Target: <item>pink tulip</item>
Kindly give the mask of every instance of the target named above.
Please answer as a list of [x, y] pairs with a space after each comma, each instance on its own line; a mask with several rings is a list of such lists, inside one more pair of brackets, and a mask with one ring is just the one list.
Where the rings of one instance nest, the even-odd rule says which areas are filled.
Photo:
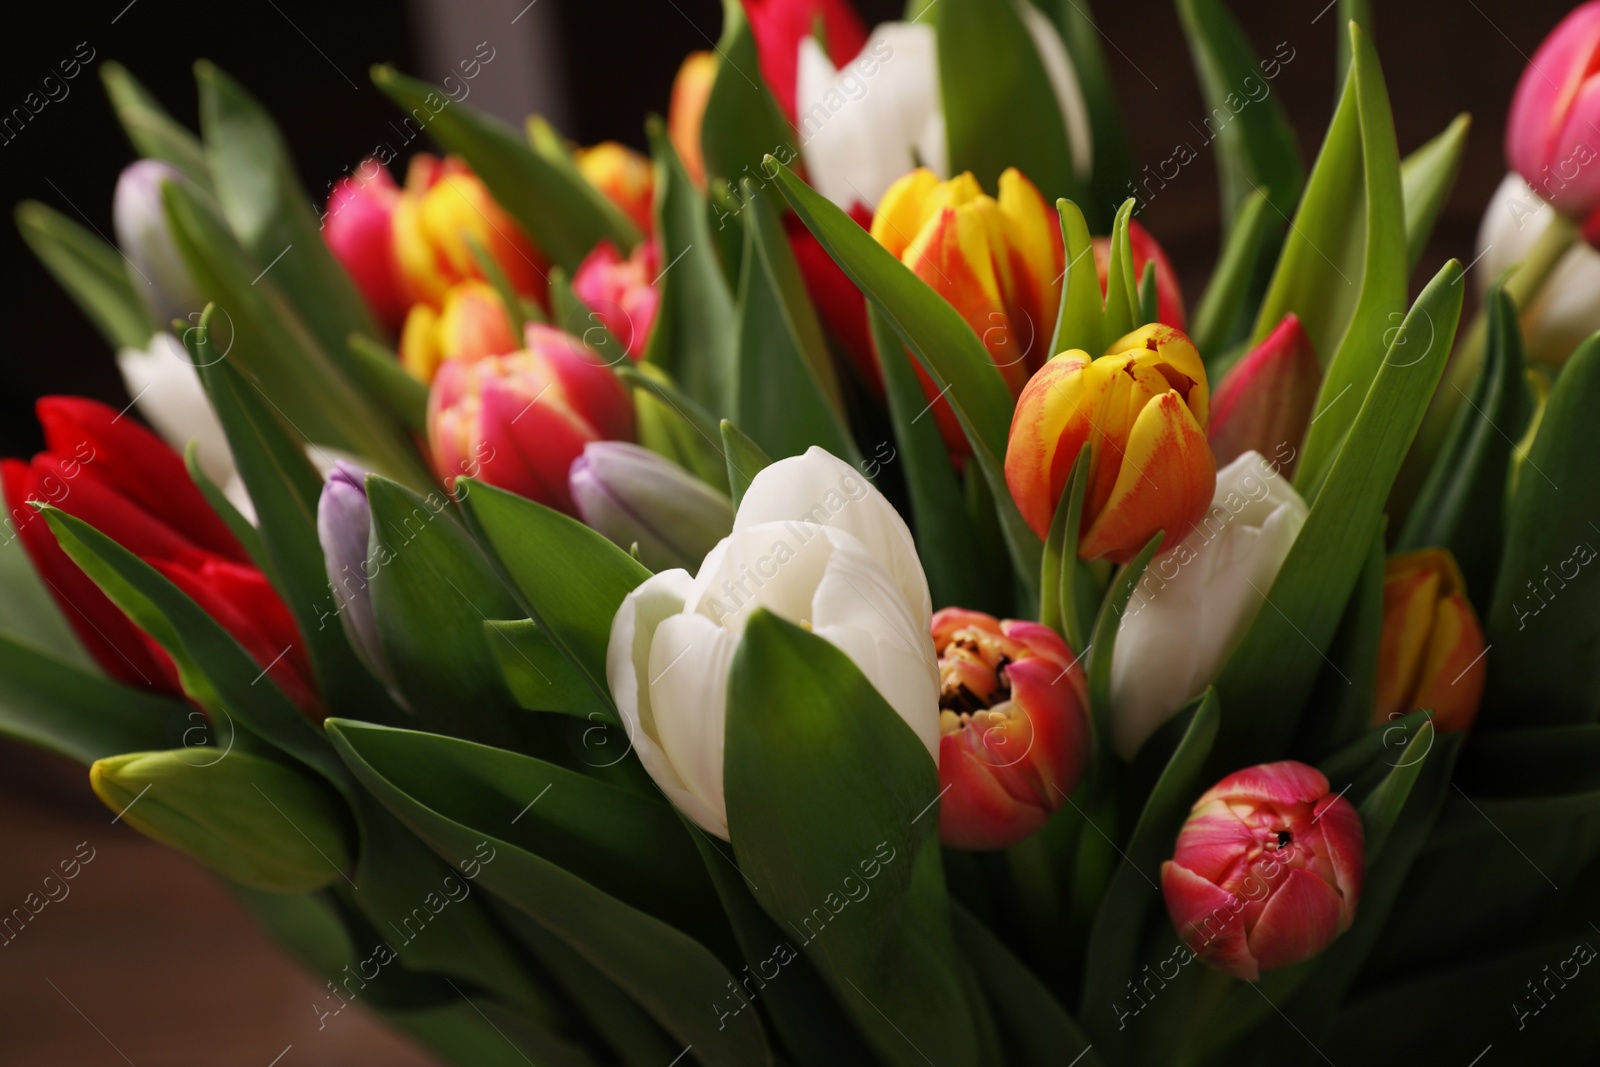
[[972, 850], [1005, 848], [1036, 832], [1070, 795], [1082, 771], [1088, 747], [1087, 699], [1085, 675], [1064, 640], [1046, 625], [1015, 620], [1000, 621], [982, 612], [946, 607], [931, 618], [941, 677], [939, 770], [941, 779], [940, 834], [945, 845]]
[[1314, 768], [1291, 760], [1243, 769], [1223, 779], [1197, 801], [1177, 840], [1173, 859], [1161, 866], [1162, 888], [1169, 915], [1188, 948], [1201, 960], [1240, 979], [1255, 981], [1262, 971], [1286, 967], [1316, 955], [1352, 924], [1364, 874], [1363, 829], [1359, 813], [1342, 795], [1330, 795], [1328, 780]]
[[409, 308], [393, 248], [392, 218], [400, 193], [388, 171], [375, 159], [367, 159], [354, 175], [340, 180], [332, 190], [323, 222], [324, 238], [331, 251], [350, 274], [374, 316], [388, 330], [398, 329]]
[[569, 488], [569, 468], [592, 440], [633, 440], [635, 423], [631, 396], [611, 371], [580, 340], [546, 325], [529, 324], [524, 349], [511, 354], [445, 362], [438, 371], [429, 396], [428, 425], [436, 472], [449, 488], [463, 474], [503, 488], [576, 516], [577, 510]]
[[1600, 0], [1593, 0], [1574, 9], [1545, 39], [1522, 74], [1514, 95], [1507, 122], [1506, 153], [1511, 166], [1561, 213], [1580, 222], [1600, 207]]
[[642, 357], [657, 313], [660, 294], [653, 284], [660, 273], [658, 241], [652, 238], [640, 244], [625, 260], [609, 240], [602, 240], [583, 260], [573, 278], [573, 292], [599, 319], [617, 342], [635, 359]]
[[1322, 379], [1322, 370], [1310, 340], [1295, 314], [1290, 313], [1253, 349], [1236, 363], [1213, 395], [1209, 439], [1219, 469], [1247, 451], [1255, 451], [1276, 461], [1284, 474], [1292, 476], [1295, 456], [1308, 427]]

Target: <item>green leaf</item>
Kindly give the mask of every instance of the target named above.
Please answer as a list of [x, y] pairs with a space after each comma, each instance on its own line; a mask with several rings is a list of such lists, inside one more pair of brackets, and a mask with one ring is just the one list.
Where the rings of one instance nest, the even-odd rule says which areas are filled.
[[[429, 787], [427, 768], [372, 744], [376, 732], [352, 723], [330, 720], [329, 733], [361, 783], [445, 860], [478, 856], [477, 881], [558, 937], [639, 1001], [648, 1013], [678, 1039], [694, 1047], [701, 1063], [730, 1066], [772, 1062], [762, 1028], [754, 1013], [736, 1015], [720, 1030], [711, 1007], [724, 997], [732, 976], [710, 951], [675, 928], [606, 893], [584, 877], [515, 842], [539, 840], [542, 848], [555, 849], [549, 826], [587, 817], [575, 781], [562, 776], [562, 785], [574, 795], [555, 805], [555, 767], [546, 771], [551, 794], [540, 801], [536, 795], [501, 797], [493, 818], [484, 819], [483, 803], [474, 795], [475, 772], [445, 788]], [[553, 821], [538, 835], [512, 825], [517, 798], [533, 810], [550, 801]], [[569, 851], [592, 869], [605, 861], [589, 848], [572, 845]], [[409, 795], [406, 786], [423, 791], [422, 798]], [[629, 798], [611, 797], [616, 804], [631, 804]], [[446, 811], [432, 807], [429, 801], [446, 804]], [[485, 759], [501, 758], [484, 749]]]
[[[1111, 335], [1105, 323], [1106, 296], [1102, 291], [1093, 254], [1092, 238], [1084, 214], [1077, 204], [1065, 199], [1057, 199], [1057, 205], [1066, 259], [1062, 299], [1050, 347], [1052, 355], [1077, 348], [1095, 357], [1103, 353], [1109, 343], [1120, 335]], [[1118, 206], [1117, 215], [1122, 215], [1122, 206]]]
[[938, 1050], [946, 1064], [976, 1064], [981, 1053], [950, 928], [937, 843], [938, 769], [923, 744], [841, 650], [767, 611], [757, 610], [748, 621], [730, 672], [723, 776], [731, 836], [740, 865], [766, 911], [807, 938], [801, 946], [886, 1064], [925, 1063], [917, 1048]]
[[736, 509], [757, 474], [772, 462], [759, 445], [729, 420], [723, 419], [720, 426], [724, 455], [726, 459], [727, 477], [731, 500]]
[[1446, 441], [1412, 507], [1395, 549], [1406, 552], [1432, 546], [1449, 549], [1462, 569], [1471, 599], [1486, 604], [1493, 590], [1504, 537], [1508, 478], [1514, 447], [1527, 425], [1531, 405], [1524, 373], [1524, 361], [1517, 310], [1509, 295], [1497, 285], [1487, 297], [1487, 337], [1483, 368], [1466, 405], [1459, 408]]
[[424, 436], [427, 432], [426, 408], [429, 388], [404, 370], [394, 352], [366, 335], [355, 333], [347, 337], [347, 345], [353, 359], [355, 377], [369, 395], [377, 399], [393, 418], [414, 433]]
[[1347, 609], [1328, 651], [1328, 657], [1304, 719], [1295, 748], [1319, 757], [1361, 736], [1371, 726], [1384, 614], [1384, 584], [1386, 560], [1382, 527], [1372, 541]]
[[18, 204], [15, 216], [19, 231], [33, 253], [114, 348], [145, 348], [154, 332], [148, 316], [129, 279], [124, 259], [115, 247], [48, 206], [31, 200]]
[[186, 742], [186, 731], [196, 726], [195, 738], [205, 733], [203, 717], [182, 702], [115, 683], [58, 660], [8, 636], [0, 634], [0, 735], [49, 750], [84, 764], [119, 753], [174, 748]]
[[1485, 626], [1489, 646], [1486, 693], [1479, 723], [1485, 726], [1559, 725], [1592, 722], [1600, 715], [1600, 616], [1583, 586], [1583, 567], [1596, 558], [1595, 544], [1600, 542], [1600, 469], [1593, 461], [1593, 414], [1600, 405], [1600, 337], [1592, 337], [1577, 349], [1556, 381], [1510, 504], [1503, 555]]
[[1033, 584], [1040, 568], [1042, 548], [1039, 538], [1027, 527], [1010, 496], [1002, 468], [1014, 400], [984, 346], [958, 312], [837, 207], [828, 202], [787, 169], [782, 169], [777, 179], [792, 208], [854, 284], [869, 297], [905, 345], [913, 351], [956, 414], [996, 504], [1013, 565], [1033, 602], [1038, 600]]
[[720, 441], [719, 421], [679, 389], [668, 373], [655, 365], [624, 360], [613, 365], [613, 372], [633, 390], [641, 444], [685, 467], [707, 484], [720, 490], [726, 485], [727, 460]]
[[1331, 783], [1353, 782], [1379, 764], [1380, 757], [1389, 757], [1382, 762], [1394, 767], [1402, 757], [1396, 755], [1406, 749], [1424, 726], [1431, 728], [1430, 711], [1416, 710], [1379, 726], [1371, 727], [1362, 735], [1319, 762], [1318, 767]]
[[[1258, 318], [1253, 340], [1260, 341], [1288, 311], [1297, 312], [1326, 368], [1315, 417], [1308, 431], [1295, 480], [1310, 501], [1356, 418], [1356, 405], [1339, 402], [1347, 390], [1361, 396], [1379, 372], [1405, 304], [1408, 274], [1404, 206], [1395, 133], [1383, 77], [1370, 39], [1354, 24], [1349, 29], [1354, 55], [1349, 81], [1281, 257], [1279, 267]], [[1314, 296], [1318, 288], [1334, 293], [1334, 308]], [[1353, 217], [1364, 218], [1364, 229], [1349, 224]], [[1360, 285], [1353, 304], [1347, 301]], [[1345, 264], [1342, 270], [1330, 256]]]
[[1126, 982], [1137, 979], [1136, 959], [1146, 914], [1157, 895], [1161, 861], [1170, 856], [1173, 843], [1191, 809], [1209, 782], [1202, 775], [1218, 733], [1221, 711], [1215, 692], [1208, 689], [1145, 803], [1115, 874], [1102, 897], [1089, 937], [1080, 1012], [1097, 1045], [1122, 1055], [1110, 1054], [1115, 1062], [1127, 1061], [1127, 1032], [1120, 1026], [1113, 1031], [1108, 1013], [1096, 1009], [1123, 997]]
[[313, 214], [280, 131], [265, 109], [240, 86], [212, 64], [201, 59], [195, 67], [207, 164], [215, 185], [216, 196], [229, 225], [248, 255], [272, 273], [274, 285], [285, 294], [334, 363], [350, 374], [354, 365], [344, 343], [352, 331], [374, 335], [377, 328], [354, 282], [323, 241], [321, 221]]
[[1054, 20], [1068, 50], [1090, 119], [1092, 138], [1092, 177], [1085, 195], [1085, 202], [1097, 206], [1092, 221], [1098, 232], [1109, 232], [1115, 205], [1126, 196], [1133, 177], [1126, 124], [1116, 102], [1115, 89], [1101, 44], [1103, 38], [1088, 4], [1072, 0], [1059, 0], [1053, 4], [1039, 4]]
[[703, 196], [694, 188], [659, 119], [650, 121], [649, 131], [657, 178], [655, 207], [662, 269], [655, 282], [660, 294], [657, 316], [647, 346], [645, 359], [672, 372], [691, 398], [719, 416], [733, 411], [737, 368], [737, 319], [733, 299], [717, 258]]
[[[1177, 6], [1208, 110], [1205, 135], [1215, 151], [1221, 188], [1223, 225], [1228, 229], [1249, 193], [1261, 191], [1282, 216], [1298, 202], [1304, 177], [1293, 129], [1281, 101], [1271, 92], [1269, 66], [1281, 74], [1281, 56], [1259, 63], [1249, 40], [1222, 0], [1178, 0]], [[1261, 98], [1253, 95], [1256, 88], [1265, 89]]]
[[583, 178], [571, 161], [560, 155], [532, 149], [511, 127], [462, 104], [449, 101], [428, 83], [399, 74], [392, 66], [380, 65], [371, 68], [371, 81], [404, 111], [418, 118], [444, 150], [463, 157], [499, 203], [552, 262], [573, 272], [596, 243], [607, 238], [626, 252], [641, 239], [637, 229], [615, 205]]
[[1082, 197], [1064, 117], [1042, 59], [1017, 7], [1009, 0], [942, 0], [937, 9], [940, 84], [951, 174], [971, 171], [983, 185], [993, 190], [1003, 170], [1015, 166], [1038, 187], [1047, 199]]
[[1103, 747], [1109, 744], [1111, 722], [1114, 715], [1110, 694], [1111, 669], [1116, 638], [1129, 602], [1147, 567], [1158, 551], [1165, 537], [1164, 531], [1158, 531], [1129, 563], [1119, 569], [1110, 589], [1100, 607], [1092, 633], [1087, 669], [1087, 677], [1097, 743]]
[[610, 705], [598, 696], [585, 677], [531, 619], [491, 620], [483, 624], [490, 653], [494, 656], [504, 682], [517, 705], [526, 710], [555, 712], [597, 722], [609, 722], [613, 716]]
[[720, 40], [716, 43], [716, 69], [700, 126], [700, 141], [708, 179], [722, 179], [737, 188], [740, 179], [756, 168], [767, 154], [788, 155], [785, 164], [794, 160], [793, 131], [762, 76], [755, 40], [739, 0], [722, 0], [723, 26]]
[[168, 115], [155, 97], [119, 63], [108, 61], [100, 67], [101, 79], [117, 117], [136, 152], [142, 157], [163, 161], [174, 167], [203, 190], [212, 191], [211, 176], [201, 143], [189, 130]]
[[1225, 664], [1215, 684], [1226, 710], [1217, 751], [1228, 753], [1229, 769], [1277, 756], [1287, 744], [1383, 520], [1384, 501], [1441, 374], [1455, 334], [1463, 296], [1461, 264], [1451, 260], [1429, 283], [1406, 317], [1361, 404], [1344, 397], [1355, 414], [1348, 435], [1332, 462], [1304, 524], [1270, 589], [1263, 591], [1264, 605]]
[[1146, 263], [1145, 269], [1140, 279], [1138, 291], [1139, 322], [1144, 323], [1156, 322], [1159, 318], [1158, 301], [1159, 301], [1154, 260]]
[[336, 611], [315, 521], [323, 482], [289, 429], [256, 389], [250, 387], [229, 360], [216, 356], [208, 341], [213, 308], [207, 307], [198, 330], [188, 331], [187, 346], [213, 407], [227, 435], [230, 451], [258, 512], [264, 569], [295, 619], [324, 699], [331, 710], [381, 717], [395, 712], [391, 701], [355, 655], [342, 626], [334, 618]]
[[1045, 624], [1061, 632], [1075, 655], [1081, 655], [1088, 646], [1085, 638], [1093, 622], [1082, 609], [1092, 594], [1090, 574], [1078, 558], [1078, 545], [1081, 528], [1082, 506], [1088, 486], [1090, 451], [1081, 449], [1067, 478], [1066, 488], [1059, 501], [1045, 549], [1041, 578], [1042, 594], [1040, 620]]
[[778, 459], [802, 454], [813, 444], [852, 464], [861, 459], [844, 418], [832, 360], [793, 256], [768, 196], [761, 195], [748, 180], [744, 185], [748, 213], [744, 229], [745, 247], [737, 304], [738, 330], [735, 405], [737, 423], [750, 427], [754, 438], [768, 455]]
[[1401, 174], [1405, 215], [1408, 267], [1414, 269], [1420, 260], [1440, 214], [1454, 185], [1464, 153], [1471, 116], [1462, 112], [1442, 132], [1401, 161]]
[[470, 526], [497, 560], [535, 623], [583, 674], [596, 694], [610, 706], [609, 690], [606, 681], [606, 658], [612, 620], [626, 595], [651, 575], [649, 571], [603, 536], [571, 518], [528, 499], [470, 479], [458, 484], [458, 493], [463, 493]]
[[[1192, 335], [1210, 373], [1228, 347], [1240, 338], [1248, 325], [1240, 326], [1261, 261], [1273, 248], [1273, 239], [1282, 226], [1282, 218], [1269, 210], [1270, 205], [1264, 192], [1251, 189], [1240, 203], [1228, 228], [1222, 251], [1194, 314]], [[1220, 382], [1220, 373], [1214, 380]]]
[[1142, 324], [1138, 287], [1133, 265], [1131, 246], [1130, 226], [1134, 201], [1130, 199], [1122, 204], [1117, 213], [1111, 236], [1103, 327], [1105, 337], [1103, 349]]
[[69, 623], [62, 607], [48, 588], [16, 533], [26, 522], [39, 521], [37, 514], [26, 512], [9, 516], [0, 527], [7, 538], [0, 542], [0, 636], [9, 637], [58, 660], [64, 665], [98, 677], [101, 671]]
[[210, 505], [224, 521], [258, 568], [265, 568], [267, 558], [258, 528], [246, 518], [226, 495], [210, 478], [200, 464], [198, 456], [198, 441], [190, 440], [184, 450], [184, 458], [187, 471]]

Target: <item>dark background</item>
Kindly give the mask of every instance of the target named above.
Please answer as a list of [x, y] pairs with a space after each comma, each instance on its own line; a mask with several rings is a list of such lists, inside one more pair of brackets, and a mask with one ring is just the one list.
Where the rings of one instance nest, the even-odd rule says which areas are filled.
[[[0, 1064], [270, 1064], [420, 1064], [419, 1055], [359, 1013], [347, 1013], [319, 1032], [310, 1005], [321, 985], [279, 957], [215, 882], [184, 859], [108, 821], [77, 768], [17, 747], [0, 744], [0, 913], [18, 904], [52, 866], [86, 839], [99, 851], [68, 899], [46, 909], [18, 940], [0, 949]], [[85, 40], [97, 53], [66, 99], [50, 104], [0, 152], [0, 202], [37, 198], [109, 235], [111, 196], [117, 173], [132, 157], [99, 87], [98, 67], [109, 58], [124, 62], [184, 122], [197, 121], [189, 63], [203, 55], [232, 73], [265, 102], [286, 130], [306, 187], [317, 196], [382, 137], [392, 111], [365, 79], [370, 63], [388, 60], [419, 70], [414, 24], [404, 5], [300, 0], [247, 0], [226, 4], [179, 0], [111, 0], [103, 3], [30, 5], [0, 39], [0, 113], [8, 113]], [[1462, 174], [1419, 273], [1430, 274], [1448, 255], [1470, 260], [1478, 217], [1503, 172], [1503, 113], [1526, 58], [1570, 5], [1553, 0], [1375, 0], [1374, 32], [1390, 88], [1402, 153], [1434, 135], [1460, 110], [1473, 113], [1474, 125]], [[565, 134], [584, 144], [611, 137], [642, 147], [644, 114], [663, 110], [681, 56], [716, 40], [721, 18], [718, 0], [539, 0], [542, 32], [565, 73]], [[8, 221], [0, 227], [4, 304], [0, 365], [0, 455], [26, 454], [39, 446], [31, 403], [40, 393], [79, 392], [121, 406], [128, 401], [105, 343], [33, 259]], [[1153, 0], [1094, 3], [1131, 136], [1136, 167], [1165, 159], [1206, 115], [1172, 4]], [[1308, 164], [1331, 112], [1336, 13], [1327, 0], [1232, 0], [1262, 55], [1286, 41], [1296, 55], [1271, 86], [1293, 118]], [[1204, 154], [1153, 200], [1142, 217], [1176, 260], [1192, 307], [1216, 250], [1217, 194], [1214, 168]], [[535, 32], [535, 19], [509, 23], [527, 0], [505, 0], [501, 33]], [[858, 4], [872, 22], [899, 15], [900, 2], [875, 0]]]

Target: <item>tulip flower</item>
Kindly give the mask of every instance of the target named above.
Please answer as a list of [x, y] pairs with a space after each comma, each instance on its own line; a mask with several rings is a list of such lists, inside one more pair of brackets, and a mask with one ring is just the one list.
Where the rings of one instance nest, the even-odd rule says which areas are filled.
[[1260, 343], [1237, 362], [1218, 387], [1212, 400], [1209, 437], [1216, 463], [1224, 466], [1250, 450], [1280, 458], [1283, 474], [1292, 476], [1298, 449], [1308, 427], [1322, 380], [1322, 369], [1309, 338], [1294, 313], [1289, 313]]
[[492, 198], [481, 180], [460, 160], [452, 156], [442, 160], [422, 152], [410, 160], [405, 187], [395, 206], [393, 218], [393, 244], [406, 293], [412, 302], [422, 301], [438, 307], [450, 287], [463, 279], [483, 277], [468, 245], [469, 237], [498, 264], [516, 292], [544, 304], [547, 285], [545, 260], [517, 224]]
[[853, 467], [814, 446], [802, 456], [779, 460], [757, 474], [744, 495], [731, 533], [710, 552], [694, 577], [679, 568], [654, 574], [626, 597], [613, 620], [607, 654], [607, 683], [643, 766], [677, 808], [709, 833], [729, 838], [722, 780], [728, 670], [748, 619], [760, 607], [806, 627], [844, 652], [910, 727], [936, 761], [939, 748], [939, 674], [931, 634], [931, 599], [909, 530], [891, 504]]
[[369, 563], [371, 512], [365, 489], [365, 472], [350, 462], [337, 462], [322, 488], [317, 514], [317, 529], [327, 575], [344, 632], [354, 650], [372, 674], [394, 689], [393, 681], [372, 608], [369, 582], [375, 569]]
[[[1014, 395], [1021, 392], [1031, 373], [1043, 364], [1059, 301], [1064, 254], [1057, 215], [1028, 180], [1013, 167], [1001, 174], [997, 199], [986, 195], [970, 172], [941, 183], [928, 168], [920, 168], [897, 181], [884, 196], [872, 221], [872, 236], [957, 309], [985, 345]], [[952, 409], [918, 363], [917, 369], [949, 448], [964, 455], [968, 447]]]
[[573, 277], [572, 291], [599, 319], [606, 329], [631, 357], [637, 360], [643, 356], [658, 309], [660, 294], [653, 284], [661, 273], [658, 241], [652, 238], [642, 242], [625, 260], [609, 240], [603, 240], [586, 256]]
[[[882, 396], [881, 376], [871, 337], [865, 297], [796, 215], [789, 213], [784, 216], [785, 232], [808, 295], [823, 325], [847, 357], [860, 380], [877, 396]], [[872, 212], [858, 202], [846, 212], [861, 228], [871, 230]]]
[[296, 704], [314, 716], [322, 713], [307, 658], [292, 615], [232, 533], [189, 478], [182, 459], [151, 433], [104, 404], [74, 397], [44, 397], [36, 405], [47, 448], [28, 462], [5, 460], [0, 465], [8, 516], [27, 552], [88, 651], [107, 674], [121, 683], [182, 695], [178, 671], [165, 651], [138, 628], [69, 558], [29, 501], [48, 503], [84, 521], [128, 549], [173, 582], [230, 633]]
[[123, 754], [98, 760], [90, 766], [90, 785], [109, 809], [146, 836], [172, 846], [231, 881], [269, 892], [310, 893], [341, 879], [354, 860], [344, 806], [307, 774], [275, 760], [231, 750], [219, 758], [211, 756], [209, 748]]
[[1288, 760], [1244, 769], [1224, 778], [1198, 800], [1179, 835], [1173, 856], [1161, 869], [1162, 890], [1170, 918], [1190, 951], [1206, 963], [1245, 981], [1256, 981], [1261, 973], [1311, 959], [1351, 925], [1364, 877], [1364, 837], [1360, 814], [1344, 796], [1330, 793], [1329, 781], [1313, 767]]
[[1546, 38], [1534, 54], [1517, 85], [1506, 123], [1506, 155], [1513, 169], [1560, 213], [1581, 222], [1600, 209], [1600, 80], [1600, 0], [1592, 0], [1572, 10]]
[[569, 468], [588, 442], [598, 440], [631, 440], [634, 435], [634, 413], [630, 394], [595, 354], [572, 336], [539, 323], [527, 326], [526, 348], [507, 355], [486, 357], [473, 361], [453, 360], [443, 363], [431, 388], [428, 407], [429, 438], [438, 475], [449, 489], [458, 475], [469, 475], [575, 516], [576, 508], [568, 483]]
[[610, 200], [646, 235], [654, 230], [653, 215], [654, 172], [652, 163], [647, 157], [615, 141], [606, 141], [590, 147], [577, 149], [576, 164], [581, 174]]
[[[1600, 253], [1594, 245], [1600, 233], [1588, 232], [1589, 242], [1577, 241], [1558, 260], [1542, 286], [1518, 308], [1527, 358], [1550, 367], [1560, 367], [1584, 339], [1600, 329], [1600, 302], [1593, 298], [1600, 289]], [[1486, 210], [1476, 238], [1478, 265], [1474, 272], [1482, 297], [1495, 280], [1530, 254], [1541, 235], [1555, 219], [1555, 213], [1517, 174], [1509, 174], [1501, 183]], [[1585, 230], [1593, 230], [1600, 222], [1598, 211]]]
[[185, 320], [189, 314], [201, 310], [203, 303], [169, 231], [163, 203], [162, 187], [169, 182], [187, 184], [187, 179], [171, 165], [155, 160], [140, 160], [125, 168], [117, 181], [113, 207], [113, 223], [118, 245], [128, 266], [128, 279], [158, 330], [167, 330], [174, 320]]
[[1006, 481], [1023, 517], [1041, 537], [1046, 537], [1073, 465], [1082, 448], [1090, 448], [1090, 481], [1084, 504], [1078, 554], [1085, 559], [1131, 560], [1157, 531], [1165, 531], [1165, 545], [1180, 542], [1203, 514], [1216, 486], [1216, 465], [1204, 435], [1209, 405], [1204, 365], [1188, 336], [1170, 327], [1151, 323], [1114, 342], [1104, 356], [1093, 360], [1081, 349], [1064, 352], [1051, 359], [1026, 385], [1013, 416], [1005, 462]]
[[704, 189], [706, 182], [700, 132], [704, 113], [717, 70], [717, 56], [711, 51], [699, 51], [686, 56], [674, 80], [669, 103], [667, 123], [669, 139], [683, 164], [687, 175], [697, 188]]
[[516, 350], [520, 346], [511, 319], [497, 291], [488, 283], [475, 279], [467, 279], [453, 285], [446, 293], [439, 311], [424, 303], [414, 304], [407, 315], [400, 339], [399, 354], [401, 363], [410, 374], [425, 383], [432, 381], [441, 363], [448, 360], [472, 361], [490, 355], [503, 355]]
[[[1154, 263], [1157, 298], [1157, 321], [1180, 330], [1187, 329], [1182, 292], [1175, 270], [1161, 246], [1145, 227], [1135, 220], [1129, 219], [1129, 239], [1134, 277], [1142, 283], [1147, 264]], [[1093, 253], [1102, 294], [1107, 292], [1112, 238], [1104, 236], [1092, 238]]]
[[133, 398], [140, 414], [174, 448], [183, 449], [192, 441], [197, 443], [197, 459], [203, 471], [237, 503], [249, 505], [236, 471], [224, 431], [214, 414], [189, 351], [170, 332], [155, 333], [146, 349], [122, 348], [115, 355], [127, 393]]
[[939, 653], [940, 693], [940, 835], [944, 845], [973, 850], [1006, 848], [1037, 831], [1073, 791], [1085, 763], [1088, 744], [1087, 685], [1084, 673], [1062, 638], [1048, 627], [1032, 622], [1000, 620], [979, 612], [947, 607], [932, 617], [932, 634]]
[[813, 39], [819, 32], [833, 61], [841, 65], [850, 62], [860, 53], [867, 39], [866, 28], [848, 0], [744, 0], [744, 7], [756, 45], [761, 72], [785, 116], [794, 122], [796, 111], [796, 89], [799, 51], [804, 41]]
[[1387, 562], [1384, 587], [1384, 618], [1381, 632], [1376, 696], [1371, 720], [1376, 726], [1417, 709], [1428, 710], [1436, 730], [1447, 732], [1469, 729], [1475, 719], [1485, 684], [1485, 638], [1474, 609], [1466, 597], [1464, 580], [1451, 552], [1436, 548], [1394, 556]]
[[1152, 560], [1119, 622], [1111, 669], [1112, 745], [1122, 758], [1131, 761], [1148, 737], [1210, 683], [1257, 614], [1309, 512], [1285, 473], [1254, 452], [1245, 452], [1218, 472], [1211, 507], [1186, 538]]
[[356, 173], [335, 183], [322, 218], [323, 237], [329, 248], [354, 281], [372, 315], [388, 330], [396, 329], [404, 318], [409, 304], [394, 246], [393, 216], [401, 195], [387, 169], [374, 157], [363, 161]]
[[570, 468], [569, 487], [581, 520], [626, 550], [637, 543], [640, 561], [653, 570], [697, 567], [717, 542], [731, 533], [734, 517], [731, 501], [677, 464], [638, 445], [612, 441], [590, 442]]

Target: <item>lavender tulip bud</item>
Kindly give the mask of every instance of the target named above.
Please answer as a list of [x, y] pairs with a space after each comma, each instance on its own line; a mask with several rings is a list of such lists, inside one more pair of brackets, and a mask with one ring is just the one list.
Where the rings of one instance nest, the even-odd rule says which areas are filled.
[[140, 160], [126, 167], [119, 178], [114, 196], [113, 219], [117, 242], [129, 265], [129, 278], [158, 330], [168, 329], [174, 319], [185, 319], [192, 312], [201, 311], [202, 301], [168, 229], [161, 191], [165, 182], [188, 183], [186, 178], [172, 166], [156, 160]]
[[394, 688], [372, 607], [369, 582], [372, 574], [368, 561], [371, 518], [365, 487], [365, 472], [353, 464], [337, 460], [324, 485], [318, 506], [317, 527], [332, 593], [338, 608], [339, 619], [353, 648], [375, 677]]
[[625, 549], [637, 542], [642, 563], [656, 571], [678, 567], [695, 571], [711, 548], [731, 531], [734, 517], [730, 499], [707, 486], [677, 464], [642, 447], [619, 441], [590, 442], [569, 470], [570, 491], [584, 522]]

